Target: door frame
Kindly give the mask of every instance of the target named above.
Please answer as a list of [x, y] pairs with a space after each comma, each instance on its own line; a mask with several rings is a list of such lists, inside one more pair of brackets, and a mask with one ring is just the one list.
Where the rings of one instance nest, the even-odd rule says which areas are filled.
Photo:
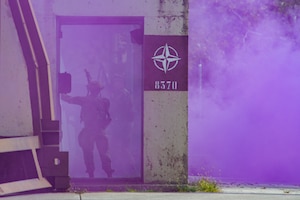
[[[59, 77], [60, 71], [60, 56], [61, 52], [60, 47], [60, 39], [62, 36], [61, 26], [66, 25], [139, 25], [142, 29], [142, 36], [141, 40], [142, 46], [141, 78], [141, 95], [142, 93], [141, 100], [141, 117], [140, 121], [141, 125], [141, 144], [140, 177], [138, 180], [129, 178], [122, 178], [122, 181], [117, 178], [113, 178], [113, 180], [108, 181], [114, 183], [118, 182], [125, 183], [143, 183], [144, 181], [144, 130], [143, 118], [144, 112], [143, 106], [144, 104], [144, 86], [143, 88], [144, 80], [144, 61], [143, 63], [144, 57], [144, 48], [143, 44], [144, 36], [144, 16], [56, 16], [56, 65], [57, 77]], [[56, 111], [58, 119], [61, 121], [61, 115], [60, 94], [57, 95], [56, 104], [57, 106]], [[57, 93], [58, 91], [58, 79], [57, 81]], [[78, 183], [79, 187], [81, 183]], [[114, 179], [117, 179], [115, 182]]]

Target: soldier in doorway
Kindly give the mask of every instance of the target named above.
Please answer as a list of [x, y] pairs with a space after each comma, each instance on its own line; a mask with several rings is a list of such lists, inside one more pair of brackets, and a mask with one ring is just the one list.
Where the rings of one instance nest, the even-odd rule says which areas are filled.
[[72, 97], [68, 95], [62, 95], [61, 98], [68, 103], [72, 104], [76, 104], [81, 106], [81, 111], [80, 116], [81, 120], [84, 124], [84, 126], [80, 133], [78, 138], [80, 147], [82, 148], [86, 170], [90, 178], [94, 178], [94, 172], [95, 168], [93, 154], [94, 145], [96, 145], [98, 151], [101, 159], [102, 164], [102, 168], [110, 179], [114, 171], [111, 167], [111, 160], [108, 154], [108, 140], [106, 136], [105, 131], [106, 127], [110, 124], [111, 119], [110, 118], [109, 109], [110, 103], [108, 99], [101, 97], [101, 90], [104, 88], [100, 86], [99, 82], [93, 81], [89, 81], [87, 86], [88, 92], [87, 96], [80, 96]]

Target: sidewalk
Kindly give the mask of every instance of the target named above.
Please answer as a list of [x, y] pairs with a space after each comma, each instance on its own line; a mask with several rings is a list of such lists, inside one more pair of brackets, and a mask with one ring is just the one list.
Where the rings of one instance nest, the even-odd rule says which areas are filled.
[[224, 187], [220, 193], [204, 193], [196, 192], [194, 193], [164, 192], [90, 192], [81, 194], [71, 193], [47, 193], [33, 194], [14, 196], [2, 197], [1, 200], [47, 200], [251, 200], [255, 199], [260, 200], [277, 200], [281, 199], [288, 200], [300, 200], [300, 188], [271, 188], [231, 187]]

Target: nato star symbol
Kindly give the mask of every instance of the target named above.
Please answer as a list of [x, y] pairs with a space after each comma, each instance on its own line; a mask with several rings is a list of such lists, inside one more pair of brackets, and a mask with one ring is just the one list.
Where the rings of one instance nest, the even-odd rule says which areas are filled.
[[[178, 54], [176, 50], [172, 47], [167, 44], [166, 45], [161, 47], [157, 49], [152, 58], [156, 67], [161, 70], [165, 72], [173, 70], [177, 65], [179, 60], [181, 60], [182, 59], [178, 57]], [[160, 65], [157, 63], [161, 63]], [[161, 54], [158, 53], [160, 53], [161, 51]], [[162, 51], [161, 50], [162, 48]]]

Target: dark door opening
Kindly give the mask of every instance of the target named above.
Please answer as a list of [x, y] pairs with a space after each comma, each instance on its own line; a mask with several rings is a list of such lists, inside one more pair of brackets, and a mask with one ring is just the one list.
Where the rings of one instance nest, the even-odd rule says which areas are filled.
[[[112, 178], [108, 180], [142, 180], [142, 115], [143, 90], [142, 77], [142, 60], [143, 18], [124, 18], [118, 17], [114, 18], [94, 17], [57, 17], [58, 26], [57, 30], [58, 36], [58, 65], [60, 73], [69, 72], [72, 77], [71, 91], [68, 95], [72, 97], [78, 96], [83, 97], [89, 96], [90, 92], [87, 87], [89, 81], [96, 82], [101, 85], [101, 97], [106, 98], [109, 102], [109, 115], [112, 120], [105, 130], [105, 137], [107, 142], [103, 142], [103, 137], [94, 137], [87, 145], [92, 152], [94, 165], [90, 163], [88, 156], [84, 158], [84, 153], [81, 140], [85, 141], [88, 134], [80, 134], [86, 130], [85, 124], [87, 123], [84, 117], [82, 106], [65, 102], [60, 99], [61, 127], [62, 136], [60, 144], [61, 151], [69, 151], [69, 174], [71, 179], [82, 178], [96, 178], [106, 180], [109, 176], [107, 172], [107, 159], [100, 156], [101, 152], [108, 150], [107, 157], [111, 160]], [[93, 112], [98, 109], [91, 108], [87, 113]], [[89, 171], [93, 171], [92, 175]], [[103, 147], [108, 145], [108, 148]], [[98, 152], [97, 143], [99, 148]]]

